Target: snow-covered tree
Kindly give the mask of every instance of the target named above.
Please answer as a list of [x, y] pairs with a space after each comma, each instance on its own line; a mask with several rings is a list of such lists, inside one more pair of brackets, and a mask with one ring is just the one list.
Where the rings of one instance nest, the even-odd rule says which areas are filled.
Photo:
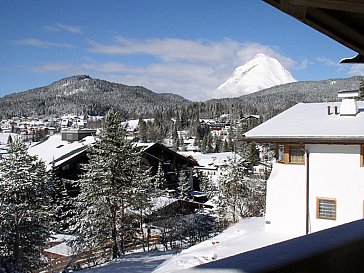
[[230, 150], [230, 148], [227, 140], [225, 139], [223, 143], [222, 153], [223, 152], [229, 152]]
[[134, 215], [135, 223], [137, 223], [136, 232], [142, 236], [142, 244], [145, 252], [145, 240], [144, 236], [143, 225], [145, 221], [146, 216], [151, 212], [151, 208], [153, 205], [152, 198], [157, 196], [160, 192], [160, 190], [153, 188], [152, 181], [152, 177], [150, 173], [150, 169], [145, 170], [140, 167], [138, 171], [133, 178], [135, 187], [132, 189], [133, 193], [133, 198], [129, 208], [130, 210], [130, 215]]
[[212, 153], [214, 152], [213, 141], [213, 137], [211, 133], [210, 132], [207, 136], [206, 151], [206, 153]]
[[182, 171], [179, 177], [178, 183], [178, 187], [177, 188], [179, 192], [179, 199], [184, 200], [189, 200], [189, 195], [188, 195], [190, 190], [189, 181], [189, 171]]
[[68, 194], [64, 181], [61, 180], [58, 175], [57, 170], [53, 160], [52, 165], [52, 169], [50, 173], [50, 183], [54, 190], [51, 199], [52, 208], [54, 212], [53, 222], [52, 225], [53, 231], [61, 233], [66, 230], [69, 224], [70, 215], [72, 214], [72, 198]]
[[259, 155], [259, 151], [257, 148], [255, 143], [254, 142], [250, 142], [245, 144], [243, 150], [243, 155], [244, 159], [252, 163], [252, 164], [256, 164], [259, 163], [260, 160]]
[[364, 100], [364, 80], [361, 80], [359, 84], [359, 99], [357, 100], [362, 100], [360, 101]]
[[88, 148], [89, 163], [84, 165], [84, 174], [80, 180], [80, 193], [76, 204], [78, 209], [75, 226], [73, 226], [78, 235], [79, 242], [85, 248], [90, 249], [97, 247], [104, 247], [111, 243], [112, 251], [112, 257], [115, 258], [121, 255], [124, 248], [124, 244], [128, 222], [126, 210], [133, 201], [134, 178], [138, 170], [140, 160], [134, 144], [126, 138], [126, 130], [122, 124], [120, 115], [111, 109], [106, 116], [104, 125], [94, 144]]
[[225, 174], [219, 180], [218, 209], [219, 221], [223, 223], [237, 222], [240, 218], [258, 216], [262, 216], [265, 208], [265, 195], [266, 185], [265, 180], [248, 173], [246, 168], [244, 166], [242, 157], [234, 156], [236, 157], [231, 158], [224, 170]]
[[210, 199], [211, 198], [215, 195], [217, 191], [216, 186], [215, 186], [213, 181], [206, 175], [204, 174], [200, 174], [199, 177], [200, 185], [199, 185], [202, 192], [206, 193], [208, 198]]
[[141, 142], [147, 142], [147, 125], [145, 121], [141, 118], [139, 118], [139, 124], [138, 122], [139, 128], [139, 137]]
[[175, 151], [177, 151], [179, 146], [180, 146], [180, 139], [179, 139], [177, 130], [177, 126], [175, 126], [172, 133], [172, 146], [173, 144], [172, 149]]
[[165, 177], [165, 173], [163, 169], [162, 162], [159, 162], [158, 164], [158, 168], [156, 173], [154, 177], [154, 189], [163, 191], [162, 190], [166, 189], [167, 183], [167, 181]]
[[248, 186], [244, 178], [246, 174], [246, 169], [243, 165], [241, 158], [237, 156], [230, 158], [228, 163], [224, 170], [225, 174], [219, 180], [218, 209], [218, 213], [221, 219], [233, 222], [237, 222], [239, 218], [240, 214], [240, 210], [245, 198], [249, 195]]
[[14, 140], [9, 146], [7, 150], [7, 155], [2, 158], [0, 165], [0, 268], [3, 267], [6, 272], [35, 272], [43, 266], [44, 261], [41, 250], [49, 236], [50, 228], [49, 223], [52, 216], [52, 210], [50, 206], [52, 187], [49, 183], [49, 178], [44, 163], [35, 157], [28, 155], [26, 146], [18, 140]]
[[212, 152], [217, 153], [223, 152], [222, 151], [223, 141], [221, 136], [219, 136], [215, 135], [214, 140], [215, 145], [214, 147], [214, 151]]

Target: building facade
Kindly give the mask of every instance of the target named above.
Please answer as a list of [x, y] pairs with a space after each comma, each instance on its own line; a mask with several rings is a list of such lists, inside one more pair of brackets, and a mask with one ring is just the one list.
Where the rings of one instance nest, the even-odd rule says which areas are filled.
[[344, 99], [341, 103], [300, 103], [246, 133], [245, 136], [247, 140], [267, 143], [276, 143], [276, 160], [273, 164], [273, 170], [267, 182], [266, 213], [266, 231], [290, 233], [297, 235], [301, 235], [329, 228], [363, 218], [364, 210], [364, 102], [355, 102], [354, 98], [358, 93], [343, 92], [339, 95]]

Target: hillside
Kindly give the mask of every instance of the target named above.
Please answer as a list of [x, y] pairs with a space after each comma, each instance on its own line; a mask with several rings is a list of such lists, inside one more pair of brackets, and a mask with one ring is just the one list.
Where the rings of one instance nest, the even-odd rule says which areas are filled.
[[345, 90], [358, 90], [360, 82], [363, 78], [361, 77], [351, 77], [353, 78], [341, 79], [334, 79], [318, 81], [305, 81], [289, 83], [272, 87], [249, 95], [238, 98], [241, 102], [252, 103], [258, 105], [269, 105], [275, 108], [279, 106], [286, 109], [291, 106], [299, 102], [315, 102], [338, 101], [338, 91]]
[[129, 86], [125, 85], [92, 78], [85, 75], [80, 75], [63, 79], [46, 86], [33, 89], [24, 92], [12, 94], [0, 98], [0, 117], [23, 116], [59, 116], [65, 113], [79, 115], [85, 114], [98, 115], [104, 115], [109, 108], [113, 108], [121, 112], [124, 116], [129, 118], [143, 116], [152, 116], [155, 112], [189, 103], [189, 101], [178, 95], [167, 93], [157, 93], [140, 86]]
[[216, 117], [222, 114], [230, 114], [237, 118], [243, 115], [255, 114], [262, 115], [263, 121], [299, 102], [314, 102], [337, 101], [337, 91], [358, 89], [363, 77], [355, 77], [343, 79], [334, 79], [318, 81], [306, 81], [296, 82], [279, 85], [236, 98], [215, 99], [204, 102], [192, 102], [178, 95], [167, 93], [160, 94], [139, 86], [129, 86], [91, 78], [87, 76], [73, 76], [55, 82], [47, 86], [5, 96], [0, 99], [0, 119], [15, 116], [60, 116], [67, 113], [81, 115], [87, 114], [96, 115], [103, 115], [109, 108], [113, 108], [121, 112], [125, 118], [154, 117], [156, 111], [163, 112], [171, 108], [173, 114], [169, 117], [177, 115], [178, 110], [188, 116], [196, 116], [196, 112], [202, 118], [209, 118]]
[[[333, 79], [318, 81], [303, 81], [290, 83], [279, 85], [269, 88], [236, 98], [213, 99], [203, 103], [203, 108], [201, 109], [214, 109], [216, 115], [223, 113], [228, 113], [234, 115], [242, 115], [257, 114], [262, 116], [264, 120], [268, 119], [279, 113], [300, 102], [315, 102], [338, 101], [338, 91], [343, 90], [358, 90], [360, 82], [363, 80], [363, 77], [358, 76], [344, 79]], [[201, 111], [201, 116], [210, 116], [210, 112], [206, 111]]]

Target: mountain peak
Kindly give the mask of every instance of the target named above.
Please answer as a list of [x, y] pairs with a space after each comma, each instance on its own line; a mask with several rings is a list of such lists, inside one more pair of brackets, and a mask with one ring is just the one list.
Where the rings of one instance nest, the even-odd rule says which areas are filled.
[[229, 97], [238, 97], [278, 85], [296, 81], [288, 70], [287, 70], [281, 65], [277, 59], [271, 57], [261, 53], [259, 53], [252, 59], [245, 64], [236, 68], [231, 77], [218, 87], [214, 94], [216, 98]]

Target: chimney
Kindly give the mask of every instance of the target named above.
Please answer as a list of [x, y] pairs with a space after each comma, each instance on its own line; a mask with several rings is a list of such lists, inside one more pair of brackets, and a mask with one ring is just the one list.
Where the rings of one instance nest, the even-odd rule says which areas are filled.
[[338, 106], [334, 106], [334, 111], [335, 115], [338, 115], [339, 114], [338, 110]]
[[358, 107], [355, 98], [359, 96], [359, 90], [351, 90], [347, 91], [341, 91], [338, 93], [338, 97], [343, 99], [342, 100], [340, 107], [340, 116], [356, 116], [358, 112]]

